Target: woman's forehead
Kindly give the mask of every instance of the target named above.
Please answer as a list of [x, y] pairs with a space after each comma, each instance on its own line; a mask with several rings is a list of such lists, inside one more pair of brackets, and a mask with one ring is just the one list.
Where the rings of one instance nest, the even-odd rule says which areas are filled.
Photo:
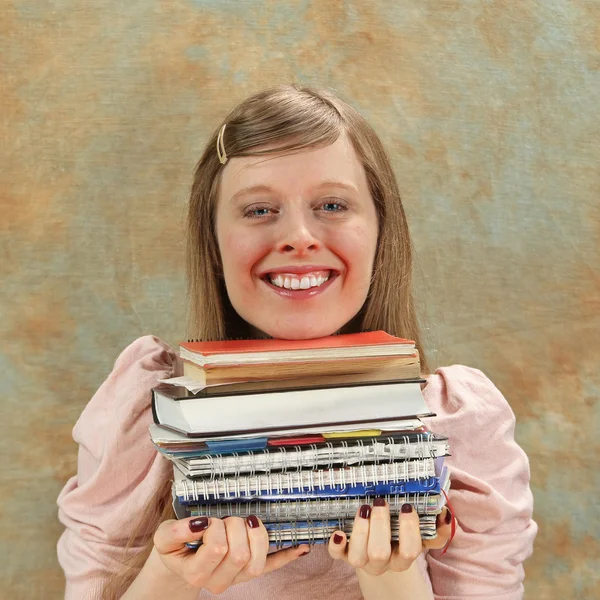
[[231, 158], [223, 171], [220, 189], [221, 195], [226, 198], [231, 198], [251, 188], [268, 185], [274, 188], [292, 185], [296, 186], [309, 187], [335, 182], [341, 182], [362, 192], [366, 187], [366, 176], [362, 165], [352, 145], [346, 136], [340, 136], [334, 143], [321, 147], [304, 149], [296, 152], [276, 153], [269, 155]]

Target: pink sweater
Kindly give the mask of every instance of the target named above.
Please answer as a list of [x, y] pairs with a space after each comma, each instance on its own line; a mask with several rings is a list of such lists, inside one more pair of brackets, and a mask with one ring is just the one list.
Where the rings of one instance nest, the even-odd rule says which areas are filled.
[[[531, 553], [537, 527], [532, 518], [533, 499], [529, 486], [529, 466], [527, 457], [514, 440], [515, 416], [500, 392], [480, 371], [462, 366], [449, 366], [431, 375], [423, 392], [427, 405], [437, 416], [426, 421], [431, 430], [450, 438], [452, 456], [445, 459], [451, 470], [452, 488], [449, 496], [458, 520], [457, 534], [445, 555], [435, 550], [419, 557], [419, 565], [432, 586], [432, 598], [439, 600], [462, 600], [473, 597], [489, 600], [515, 600], [523, 598], [523, 562]], [[66, 576], [66, 600], [100, 600], [102, 587], [116, 569], [129, 535], [129, 525], [156, 489], [172, 472], [172, 465], [157, 453], [149, 440], [148, 426], [151, 422], [150, 390], [159, 379], [181, 372], [176, 354], [162, 341], [148, 335], [135, 341], [118, 358], [112, 372], [84, 410], [72, 433], [79, 446], [78, 473], [67, 482], [58, 499], [59, 517], [66, 528], [58, 543], [58, 558]], [[324, 546], [316, 546], [311, 553], [277, 571], [231, 588], [218, 597], [202, 590], [197, 597], [230, 600], [342, 599], [351, 600], [362, 598], [353, 569], [342, 562], [331, 560]]]

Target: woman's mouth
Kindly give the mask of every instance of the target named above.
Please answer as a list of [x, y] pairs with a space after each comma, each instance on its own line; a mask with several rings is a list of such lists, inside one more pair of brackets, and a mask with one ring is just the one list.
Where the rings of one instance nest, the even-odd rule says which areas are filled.
[[271, 273], [267, 273], [262, 280], [281, 296], [301, 298], [307, 298], [324, 291], [339, 274], [337, 271], [329, 270], [316, 270], [310, 272], [300, 273], [283, 272]]

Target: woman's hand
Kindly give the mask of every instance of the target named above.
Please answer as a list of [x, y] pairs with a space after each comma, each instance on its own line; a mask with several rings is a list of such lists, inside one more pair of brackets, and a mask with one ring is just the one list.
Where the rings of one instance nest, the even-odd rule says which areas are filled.
[[437, 519], [437, 537], [432, 540], [421, 540], [419, 518], [410, 504], [404, 504], [399, 515], [399, 541], [391, 543], [390, 509], [384, 498], [376, 498], [373, 507], [365, 504], [359, 508], [355, 517], [351, 536], [349, 541], [342, 531], [335, 532], [330, 539], [328, 547], [330, 556], [335, 559], [341, 559], [357, 569], [362, 569], [370, 575], [379, 575], [387, 571], [401, 572], [408, 570], [414, 561], [424, 549], [442, 549], [450, 539], [452, 515], [446, 506]]
[[[198, 517], [166, 521], [161, 524], [155, 533], [154, 540], [155, 547], [164, 565], [193, 587], [206, 590], [215, 594], [221, 593], [234, 584], [244, 582], [282, 567], [310, 550], [308, 545], [291, 548], [267, 555], [269, 549], [268, 534], [263, 524], [257, 517], [252, 515], [244, 519], [239, 517], [229, 517], [225, 519]], [[196, 551], [188, 549], [184, 544], [202, 539], [202, 544]]]

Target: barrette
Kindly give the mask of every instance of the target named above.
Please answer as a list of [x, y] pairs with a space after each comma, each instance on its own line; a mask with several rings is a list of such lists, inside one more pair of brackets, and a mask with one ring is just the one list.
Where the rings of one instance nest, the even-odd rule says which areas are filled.
[[217, 154], [219, 158], [221, 164], [225, 164], [228, 158], [225, 151], [224, 142], [223, 138], [225, 129], [227, 124], [224, 124], [220, 130], [218, 135], [217, 142]]

